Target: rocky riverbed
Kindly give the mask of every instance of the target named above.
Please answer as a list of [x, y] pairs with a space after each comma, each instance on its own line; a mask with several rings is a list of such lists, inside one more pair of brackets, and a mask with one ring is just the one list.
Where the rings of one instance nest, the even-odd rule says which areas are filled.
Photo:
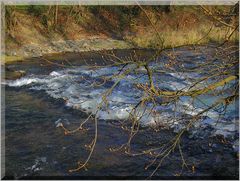
[[76, 40], [66, 40], [54, 41], [44, 44], [35, 44], [35, 43], [24, 45], [19, 48], [15, 49], [10, 49], [6, 50], [5, 54], [8, 56], [12, 56], [31, 57], [37, 57], [52, 53], [74, 52], [93, 51], [103, 50], [120, 49], [127, 49], [135, 47], [130, 43], [122, 40], [118, 40], [107, 38], [98, 38], [94, 37], [92, 38]]

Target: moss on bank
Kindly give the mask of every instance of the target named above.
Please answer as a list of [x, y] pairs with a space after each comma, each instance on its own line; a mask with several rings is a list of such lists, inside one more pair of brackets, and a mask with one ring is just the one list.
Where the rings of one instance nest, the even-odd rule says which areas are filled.
[[15, 56], [5, 55], [1, 55], [1, 64], [15, 62], [16, 61], [20, 61], [24, 60], [24, 57], [20, 56]]

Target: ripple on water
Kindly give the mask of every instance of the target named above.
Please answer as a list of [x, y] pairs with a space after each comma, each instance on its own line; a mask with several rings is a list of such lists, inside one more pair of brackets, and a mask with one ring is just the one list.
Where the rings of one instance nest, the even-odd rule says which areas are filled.
[[[7, 82], [8, 86], [15, 87], [19, 87], [26, 86], [33, 90], [42, 90], [52, 97], [58, 99], [60, 98], [65, 100], [66, 106], [81, 110], [87, 113], [95, 114], [99, 119], [110, 120], [124, 120], [128, 118], [135, 105], [140, 101], [143, 92], [138, 89], [137, 90], [133, 83], [147, 83], [148, 79], [141, 70], [138, 74], [132, 73], [127, 76], [122, 80], [115, 78], [111, 80], [110, 85], [106, 84], [102, 86], [90, 86], [95, 82], [100, 80], [103, 75], [109, 77], [119, 72], [119, 66], [91, 69], [85, 66], [81, 66], [76, 68], [68, 68], [61, 70], [52, 71], [49, 75], [34, 75], [26, 76], [16, 80]], [[206, 104], [203, 104], [199, 101], [194, 101], [189, 98], [183, 97], [177, 102], [177, 107], [172, 106], [168, 107], [167, 113], [161, 106], [154, 107], [155, 111], [154, 115], [150, 110], [152, 105], [150, 103], [145, 111], [144, 107], [139, 106], [135, 113], [140, 119], [141, 126], [167, 125], [169, 127], [174, 128], [176, 132], [182, 129], [186, 123], [183, 121], [176, 120], [176, 116], [195, 116], [206, 108]], [[203, 75], [196, 73], [171, 72], [163, 74], [154, 74], [153, 78], [157, 86], [165, 88], [169, 90], [187, 90], [191, 84], [191, 81], [196, 80]], [[206, 118], [205, 122], [199, 123], [195, 123], [195, 127], [207, 125], [215, 129], [212, 133], [214, 136], [220, 134], [226, 137], [235, 133], [236, 131], [236, 118], [229, 121], [221, 120], [220, 124], [215, 124], [219, 118], [219, 113], [213, 110], [203, 114]], [[119, 81], [119, 83], [108, 98], [109, 102], [108, 107], [102, 107], [101, 111], [98, 111], [99, 104], [103, 101], [102, 94], [117, 81]], [[200, 99], [207, 100], [209, 104], [214, 101], [214, 96], [205, 96]], [[157, 67], [160, 65], [156, 63], [150, 65], [153, 67]], [[129, 65], [129, 68], [136, 69], [135, 66]], [[232, 110], [236, 109], [236, 107], [232, 106]], [[211, 120], [207, 123], [206, 122], [207, 120]]]

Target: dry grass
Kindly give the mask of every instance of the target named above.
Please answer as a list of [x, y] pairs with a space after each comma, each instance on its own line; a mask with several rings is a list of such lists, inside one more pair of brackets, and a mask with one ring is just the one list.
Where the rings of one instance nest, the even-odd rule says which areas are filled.
[[[211, 26], [205, 25], [189, 30], [180, 30], [178, 31], [169, 29], [165, 31], [160, 31], [161, 38], [164, 40], [164, 48], [175, 47], [185, 45], [196, 44], [217, 43], [221, 43], [225, 41], [226, 39], [230, 34], [232, 30], [229, 30], [229, 28], [223, 27], [213, 27], [211, 30]], [[127, 40], [132, 42], [138, 46], [146, 48], [157, 48], [159, 43], [159, 40], [156, 33], [152, 31], [147, 31], [149, 32], [144, 32], [140, 34], [137, 36], [127, 36], [126, 38]], [[231, 36], [229, 40], [231, 42], [238, 42], [239, 38], [237, 33], [236, 31], [235, 35]]]

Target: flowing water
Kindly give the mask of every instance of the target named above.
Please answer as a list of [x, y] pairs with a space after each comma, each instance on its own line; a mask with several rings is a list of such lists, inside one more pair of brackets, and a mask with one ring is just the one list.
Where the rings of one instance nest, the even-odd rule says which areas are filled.
[[[6, 175], [18, 178], [24, 176], [75, 176], [85, 178], [91, 176], [95, 178], [145, 178], [151, 174], [155, 167], [150, 167], [147, 171], [143, 168], [153, 159], [148, 156], [133, 157], [120, 152], [110, 152], [108, 148], [120, 146], [128, 141], [128, 134], [117, 125], [118, 121], [126, 120], [134, 106], [139, 102], [144, 92], [136, 88], [135, 83], [147, 84], [148, 80], [145, 70], [133, 65], [127, 65], [123, 70], [132, 70], [123, 80], [118, 77], [110, 79], [102, 86], [92, 86], [93, 83], [101, 84], [103, 76], [108, 78], [119, 72], [120, 66], [106, 66], [93, 69], [86, 65], [86, 61], [92, 65], [104, 65], [103, 56], [92, 52], [78, 54], [69, 53], [59, 57], [51, 56], [58, 64], [71, 62], [70, 66], [59, 66], [51, 64], [40, 58], [34, 58], [25, 62], [16, 63], [7, 65], [9, 69], [27, 71], [26, 75], [16, 80], [7, 80], [3, 85], [5, 89], [5, 160]], [[224, 117], [218, 118], [219, 114], [215, 109], [204, 114], [201, 122], [194, 124], [193, 129], [185, 133], [182, 138], [182, 150], [190, 168], [183, 171], [183, 176], [209, 176], [214, 178], [227, 176], [232, 177], [238, 177], [238, 160], [237, 156], [238, 131], [237, 127], [238, 113], [238, 100], [227, 108]], [[158, 106], [153, 109], [161, 114], [150, 114], [151, 104], [147, 105], [147, 109], [139, 107], [136, 114], [139, 115], [141, 128], [138, 136], [133, 139], [132, 147], [137, 150], [157, 146], [173, 137], [186, 124], [175, 118], [193, 116], [205, 109], [219, 97], [216, 96], [204, 95], [200, 97], [201, 101], [193, 101], [186, 97], [181, 97], [176, 106]], [[163, 89], [173, 91], [187, 91], [193, 82], [205, 76], [205, 72], [181, 72], [180, 67], [175, 67], [171, 70], [165, 70], [164, 65], [168, 60], [165, 56], [160, 56], [150, 63], [150, 68], [161, 71], [153, 75], [154, 84]], [[88, 165], [88, 170], [82, 170], [78, 172], [69, 173], [68, 170], [76, 167], [77, 161], [84, 161], [88, 155], [85, 145], [90, 143], [94, 135], [94, 124], [90, 121], [85, 125], [89, 130], [65, 136], [59, 125], [63, 124], [69, 128], [76, 128], [89, 114], [95, 115], [99, 119], [98, 132], [98, 141], [93, 156]], [[176, 150], [163, 164], [159, 171], [155, 174], [156, 178], [171, 177], [181, 171], [181, 155]], [[178, 49], [178, 59], [184, 67], [191, 69], [207, 60], [207, 55], [192, 52], [187, 49]], [[97, 107], [102, 101], [102, 94], [118, 82], [108, 98], [109, 102], [108, 106], [98, 111]], [[150, 50], [136, 50], [134, 54], [144, 60], [154, 53]], [[134, 50], [115, 50], [117, 56], [124, 57], [132, 54]], [[151, 128], [159, 124], [163, 124], [169, 128], [156, 132]], [[202, 88], [206, 85], [200, 84], [198, 88]], [[226, 90], [232, 87], [231, 83], [229, 87], [225, 87]], [[209, 83], [214, 80], [209, 79]]]

